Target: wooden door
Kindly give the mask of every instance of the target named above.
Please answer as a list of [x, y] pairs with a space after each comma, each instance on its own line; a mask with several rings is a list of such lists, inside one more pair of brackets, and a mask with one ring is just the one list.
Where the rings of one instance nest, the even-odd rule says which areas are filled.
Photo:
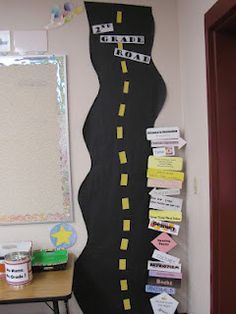
[[220, 0], [205, 14], [206, 47], [207, 67], [208, 99], [209, 143], [210, 175], [210, 208], [211, 230], [211, 314], [220, 314], [235, 313], [236, 291], [236, 0]]

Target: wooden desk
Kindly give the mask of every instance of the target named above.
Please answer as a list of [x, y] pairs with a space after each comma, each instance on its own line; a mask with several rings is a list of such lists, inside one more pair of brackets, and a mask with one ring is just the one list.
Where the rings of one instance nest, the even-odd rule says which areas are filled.
[[53, 310], [55, 314], [59, 314], [58, 301], [64, 301], [66, 308], [66, 313], [69, 313], [68, 304], [68, 300], [71, 298], [73, 281], [74, 265], [75, 258], [73, 254], [69, 254], [69, 259], [65, 270], [57, 271], [48, 271], [36, 273], [33, 273], [33, 278], [32, 282], [24, 286], [20, 287], [9, 286], [5, 280], [0, 280], [0, 304], [26, 303], [35, 302], [44, 302], [53, 301]]

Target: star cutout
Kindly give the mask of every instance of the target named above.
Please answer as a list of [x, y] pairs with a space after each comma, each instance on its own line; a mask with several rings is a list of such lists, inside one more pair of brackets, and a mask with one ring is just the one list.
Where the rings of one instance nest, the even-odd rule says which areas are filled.
[[71, 236], [73, 232], [71, 231], [67, 231], [65, 230], [63, 225], [61, 225], [59, 231], [51, 235], [53, 238], [57, 238], [56, 246], [58, 246], [65, 243], [68, 244], [70, 243], [70, 236]]

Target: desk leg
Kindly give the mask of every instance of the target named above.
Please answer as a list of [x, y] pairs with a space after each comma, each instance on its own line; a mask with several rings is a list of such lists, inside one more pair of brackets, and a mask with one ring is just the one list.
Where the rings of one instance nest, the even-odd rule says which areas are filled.
[[59, 314], [59, 310], [58, 301], [53, 301], [53, 304], [54, 314]]
[[69, 314], [69, 311], [68, 300], [66, 300], [64, 301], [66, 310], [66, 314]]

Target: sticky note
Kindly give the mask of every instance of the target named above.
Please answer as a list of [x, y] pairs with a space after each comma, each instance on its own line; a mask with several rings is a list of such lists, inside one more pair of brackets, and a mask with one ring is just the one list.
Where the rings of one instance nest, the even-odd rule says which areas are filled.
[[123, 74], [128, 73], [128, 71], [126, 61], [121, 61], [121, 62], [122, 73], [125, 73]]
[[129, 92], [129, 81], [124, 81], [123, 88], [123, 92], [124, 94], [128, 94]]
[[119, 41], [117, 44], [118, 45], [118, 49], [123, 49], [123, 43]]
[[162, 221], [175, 222], [181, 222], [182, 220], [182, 212], [178, 211], [173, 211], [155, 210], [151, 209], [150, 211], [149, 209], [149, 218], [155, 218]]
[[123, 300], [124, 310], [131, 310], [131, 304], [130, 299], [125, 299]]
[[124, 127], [121, 126], [117, 127], [117, 139], [123, 139], [123, 128]]
[[128, 174], [126, 174], [122, 173], [121, 176], [120, 181], [120, 185], [123, 186], [127, 186], [128, 184]]
[[119, 159], [121, 164], [123, 164], [127, 163], [127, 159], [126, 152], [125, 151], [121, 151], [120, 153], [119, 151]]
[[127, 291], [128, 289], [128, 281], [125, 279], [121, 280], [120, 279], [120, 283], [121, 291]]
[[119, 270], [126, 270], [126, 259], [119, 259]]
[[147, 177], [153, 179], [170, 180], [184, 181], [184, 172], [172, 171], [167, 171], [158, 169], [148, 168], [147, 173]]
[[119, 109], [118, 115], [121, 117], [124, 117], [125, 113], [126, 105], [124, 104], [120, 104]]
[[122, 23], [122, 11], [117, 11], [116, 20], [117, 23], [120, 24]]
[[122, 209], [125, 210], [129, 209], [130, 208], [129, 203], [129, 199], [127, 196], [126, 198], [122, 198]]
[[128, 220], [123, 220], [123, 231], [130, 231], [131, 225], [131, 221], [127, 219]]
[[148, 161], [148, 168], [156, 169], [160, 168], [161, 170], [180, 171], [182, 170], [183, 166], [183, 158], [179, 157], [163, 157], [153, 156], [149, 156]]
[[127, 250], [128, 248], [128, 246], [129, 240], [125, 238], [122, 238], [121, 240], [120, 249], [123, 250]]

